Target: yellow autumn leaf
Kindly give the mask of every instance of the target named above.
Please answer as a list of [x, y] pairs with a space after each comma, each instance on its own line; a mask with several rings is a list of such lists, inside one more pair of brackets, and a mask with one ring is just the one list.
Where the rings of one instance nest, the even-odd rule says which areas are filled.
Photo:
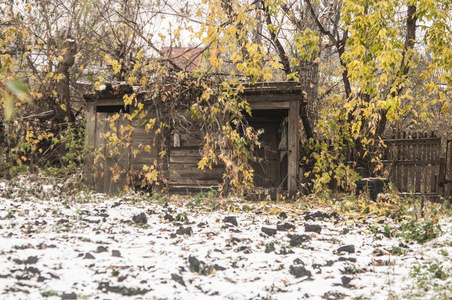
[[132, 76], [128, 78], [128, 80], [129, 84], [133, 86], [135, 83], [136, 82], [136, 78]]

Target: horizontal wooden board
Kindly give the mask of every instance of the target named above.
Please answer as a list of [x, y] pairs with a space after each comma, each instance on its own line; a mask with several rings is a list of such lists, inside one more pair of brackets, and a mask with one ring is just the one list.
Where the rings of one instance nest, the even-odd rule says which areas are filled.
[[146, 140], [153, 141], [155, 138], [155, 134], [152, 132], [148, 133], [144, 130], [136, 130], [136, 128], [132, 134], [132, 139], [137, 140]]
[[382, 163], [387, 164], [391, 164], [395, 166], [398, 165], [417, 166], [426, 166], [430, 165], [437, 166], [440, 164], [440, 160], [431, 160], [427, 161], [413, 160], [398, 160], [394, 161], [382, 161]]
[[[138, 140], [134, 139], [136, 140], [132, 140], [131, 145], [132, 149], [135, 150], [139, 150], [140, 152], [151, 153], [158, 153], [158, 147], [153, 145], [155, 144], [154, 143], [150, 141], [142, 140]], [[146, 149], [148, 150], [150, 151], [146, 151]]]
[[198, 193], [201, 191], [217, 190], [218, 188], [218, 184], [214, 184], [216, 185], [178, 185], [170, 186], [168, 191], [172, 194], [181, 194], [194, 193]]
[[[203, 135], [200, 131], [196, 133], [179, 133], [180, 145], [182, 147], [201, 147], [203, 144]], [[173, 138], [174, 140], [174, 135]]]
[[252, 110], [262, 110], [281, 109], [289, 109], [289, 101], [283, 101], [279, 102], [267, 101], [269, 102], [263, 101], [256, 101], [254, 102], [250, 102], [249, 104]]
[[303, 89], [302, 85], [300, 83], [293, 81], [282, 81], [278, 82], [263, 82], [252, 84], [242, 84], [243, 88], [243, 94], [258, 93], [278, 93], [285, 92], [302, 93]]
[[170, 151], [170, 157], [174, 157], [183, 156], [183, 157], [190, 156], [194, 157], [196, 156], [200, 157], [201, 155], [200, 149], [199, 147], [185, 148], [187, 147], [181, 148], [183, 147], [179, 148], [171, 148]]
[[188, 178], [184, 178], [180, 177], [182, 178], [170, 178], [169, 182], [170, 186], [184, 185], [188, 185], [192, 186], [196, 185], [201, 186], [206, 186], [217, 185], [222, 182], [221, 181], [220, 179], [205, 179], [201, 180]]
[[[143, 172], [143, 166], [146, 165], [149, 167], [154, 165], [153, 162], [149, 164], [137, 163], [132, 164], [131, 167], [132, 172], [134, 172], [138, 173]], [[164, 165], [162, 165], [158, 164], [158, 167], [164, 167]], [[158, 171], [167, 171], [163, 169]], [[164, 177], [168, 177], [166, 173], [164, 176]], [[162, 177], [161, 179], [163, 179]]]
[[139, 151], [140, 153], [144, 153], [153, 155], [157, 155], [159, 152], [159, 148], [153, 145], [153, 143], [148, 142], [140, 140], [141, 141], [133, 141], [131, 145], [132, 149], [135, 150]]
[[170, 176], [170, 177], [175, 176], [182, 176], [201, 178], [207, 178], [210, 176], [222, 176], [224, 172], [224, 169], [222, 168], [203, 169], [203, 170], [199, 169], [196, 165], [187, 165], [179, 164], [181, 165], [170, 164], [169, 168]]
[[201, 159], [201, 157], [199, 156], [170, 156], [170, 164], [197, 164]]
[[[173, 164], [190, 164], [197, 165], [200, 160], [201, 160], [201, 156], [170, 156], [170, 163]], [[212, 168], [223, 168], [224, 166], [225, 165], [221, 162], [220, 162], [217, 164], [212, 166]]]
[[384, 140], [384, 143], [388, 145], [394, 145], [398, 146], [403, 145], [440, 145], [441, 143], [441, 139], [439, 138], [424, 138], [422, 139], [404, 139], [396, 140], [392, 139], [388, 140]]
[[249, 102], [250, 104], [254, 102], [282, 102], [294, 100], [302, 101], [302, 95], [300, 94], [294, 94], [291, 93], [287, 94], [266, 94], [248, 95], [242, 96], [245, 100]]
[[131, 163], [135, 164], [139, 163], [140, 164], [147, 164], [145, 165], [153, 164], [156, 159], [157, 161], [159, 157], [157, 156], [139, 156], [135, 158], [132, 157], [131, 159]]

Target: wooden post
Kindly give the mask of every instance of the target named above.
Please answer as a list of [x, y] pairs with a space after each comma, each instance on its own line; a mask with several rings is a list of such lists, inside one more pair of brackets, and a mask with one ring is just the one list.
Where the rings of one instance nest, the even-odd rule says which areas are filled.
[[288, 191], [290, 197], [294, 196], [297, 190], [298, 184], [297, 185], [299, 160], [298, 147], [298, 141], [299, 143], [298, 135], [299, 113], [299, 100], [291, 100], [289, 104], [288, 121]]
[[91, 188], [95, 188], [94, 179], [94, 169], [93, 171], [94, 163], [95, 136], [96, 120], [96, 110], [95, 105], [91, 103], [87, 103], [86, 125], [85, 128], [85, 144], [84, 149], [85, 159], [84, 172], [83, 179], [85, 184]]

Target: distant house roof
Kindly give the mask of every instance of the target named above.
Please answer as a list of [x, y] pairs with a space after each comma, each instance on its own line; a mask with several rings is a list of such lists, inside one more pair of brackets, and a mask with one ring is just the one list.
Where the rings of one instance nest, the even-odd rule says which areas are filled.
[[173, 62], [186, 71], [191, 71], [195, 69], [198, 65], [200, 59], [201, 53], [205, 50], [201, 48], [185, 47], [165, 47], [161, 50], [165, 56]]

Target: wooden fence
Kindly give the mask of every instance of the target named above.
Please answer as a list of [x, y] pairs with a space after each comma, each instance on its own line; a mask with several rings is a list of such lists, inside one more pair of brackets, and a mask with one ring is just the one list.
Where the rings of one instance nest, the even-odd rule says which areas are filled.
[[446, 149], [445, 162], [444, 166], [445, 170], [441, 173], [445, 175], [441, 178], [443, 185], [443, 193], [444, 197], [452, 198], [452, 140], [448, 140], [446, 144]]
[[444, 166], [445, 164], [444, 160], [441, 156], [441, 139], [433, 135], [420, 134], [412, 135], [404, 133], [395, 138], [384, 141], [387, 147], [383, 154], [382, 161], [385, 167], [385, 173], [400, 193], [405, 194], [423, 195], [429, 198], [438, 198], [442, 193], [443, 182], [441, 182], [445, 170]]
[[[429, 134], [423, 133], [401, 133], [390, 139], [383, 140], [385, 147], [372, 146], [368, 148], [370, 156], [381, 155], [381, 160], [384, 168], [376, 173], [372, 171], [377, 166], [368, 159], [363, 159], [356, 153], [356, 149], [352, 148], [344, 150], [343, 154], [346, 159], [346, 164], [353, 167], [362, 177], [384, 177], [388, 179], [400, 194], [409, 195], [416, 195], [423, 196], [432, 200], [437, 200], [441, 197], [452, 199], [452, 139], [443, 144], [441, 138], [435, 136], [434, 133]], [[333, 146], [329, 140], [320, 141], [332, 150]], [[312, 170], [314, 164], [312, 163], [302, 166], [307, 170]], [[333, 181], [332, 185], [333, 189], [335, 185]]]

